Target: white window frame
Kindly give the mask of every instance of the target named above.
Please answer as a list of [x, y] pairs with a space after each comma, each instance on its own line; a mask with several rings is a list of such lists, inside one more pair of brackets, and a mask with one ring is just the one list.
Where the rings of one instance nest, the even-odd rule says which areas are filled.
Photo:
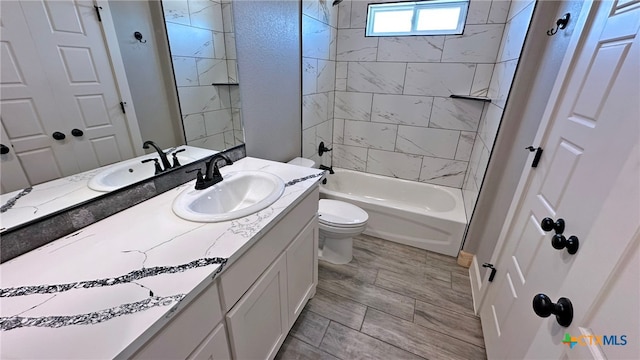
[[[426, 1], [404, 2], [382, 3], [367, 4], [367, 15], [365, 36], [370, 37], [393, 36], [434, 35], [459, 35], [463, 33], [469, 5], [469, 0], [424, 0]], [[456, 7], [460, 8], [460, 14], [456, 29], [452, 30], [416, 30], [418, 10], [424, 9], [451, 8]], [[376, 13], [388, 11], [405, 11], [408, 10], [413, 10], [412, 24], [410, 32], [374, 32], [374, 21]]]

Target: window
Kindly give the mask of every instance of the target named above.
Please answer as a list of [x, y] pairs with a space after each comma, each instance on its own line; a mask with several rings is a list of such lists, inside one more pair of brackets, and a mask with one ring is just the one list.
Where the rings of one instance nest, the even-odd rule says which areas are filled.
[[377, 4], [368, 4], [366, 36], [392, 36], [415, 35], [431, 35], [462, 34], [464, 27], [468, 5], [468, 0], [427, 0], [429, 1], [404, 2]]

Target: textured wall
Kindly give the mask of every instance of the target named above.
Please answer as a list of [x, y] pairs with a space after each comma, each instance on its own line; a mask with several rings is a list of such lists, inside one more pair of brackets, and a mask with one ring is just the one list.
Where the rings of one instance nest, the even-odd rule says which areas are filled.
[[500, 44], [509, 8], [510, 1], [471, 0], [464, 35], [448, 36], [364, 37], [367, 1], [346, 0], [339, 5], [336, 64], [333, 162], [335, 166], [405, 179], [462, 188], [484, 106], [483, 102], [448, 98], [450, 94], [486, 96]]
[[294, 157], [301, 155], [301, 61], [301, 8], [297, 1], [244, 1], [234, 1], [234, 17], [240, 88], [247, 155], [277, 161], [287, 161]]

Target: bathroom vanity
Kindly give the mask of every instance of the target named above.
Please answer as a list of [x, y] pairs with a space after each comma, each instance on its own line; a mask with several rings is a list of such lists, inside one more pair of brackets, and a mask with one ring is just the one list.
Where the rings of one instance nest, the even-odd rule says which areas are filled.
[[0, 265], [2, 291], [0, 295], [0, 357], [5, 358], [238, 358], [273, 358], [308, 299], [314, 295], [317, 282], [318, 228], [317, 224], [318, 184], [323, 175], [322, 171], [252, 158], [245, 158], [221, 169], [222, 175], [239, 170], [261, 170], [277, 175], [285, 181], [285, 191], [274, 204], [258, 212], [236, 220], [214, 223], [201, 223], [186, 221], [174, 215], [171, 208], [173, 200], [185, 188], [195, 186], [193, 181]]

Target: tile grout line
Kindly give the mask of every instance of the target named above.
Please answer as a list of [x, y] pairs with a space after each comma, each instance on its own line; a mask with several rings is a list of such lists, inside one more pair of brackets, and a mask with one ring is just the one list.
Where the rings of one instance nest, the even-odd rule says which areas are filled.
[[[428, 358], [425, 357], [409, 350], [405, 349], [402, 348], [383, 339], [381, 339], [371, 334], [361, 331], [358, 332], [361, 333], [361, 334], [376, 340], [403, 351], [414, 355], [419, 358], [427, 360]], [[384, 312], [377, 309], [373, 308], [374, 310], [379, 311], [384, 313]], [[395, 315], [388, 314], [388, 315], [393, 316]], [[369, 308], [370, 307], [367, 307], [367, 312]], [[366, 312], [365, 314], [365, 319], [366, 317]], [[364, 319], [363, 321], [363, 326], [364, 324]]]
[[431, 331], [433, 331], [443, 335], [457, 340], [476, 347], [478, 348], [485, 349], [485, 347], [483, 346], [479, 346], [475, 344], [469, 342], [463, 339], [457, 337], [448, 333], [441, 331], [437, 329], [434, 329], [423, 326], [417, 323], [413, 323], [416, 324], [416, 325]]
[[[384, 310], [376, 307], [364, 304], [352, 298], [343, 295], [337, 294], [335, 295], [337, 295], [348, 299], [366, 307], [367, 309], [370, 308], [379, 311], [388, 315], [397, 317], [406, 321], [411, 321], [395, 315], [391, 314]], [[397, 295], [400, 295], [407, 298], [415, 300], [415, 299], [411, 297], [406, 295], [400, 294], [396, 292], [382, 288], [383, 287], [378, 287], [380, 289], [391, 292]], [[327, 289], [321, 288], [323, 291], [334, 293]], [[340, 323], [336, 321], [338, 324], [351, 328], [348, 326]], [[376, 287], [377, 287], [375, 284], [369, 284]], [[365, 317], [366, 315], [366, 310], [365, 312]], [[414, 310], [415, 312], [415, 308], [414, 306]]]
[[[440, 306], [432, 303], [428, 301], [420, 300], [411, 296], [403, 294], [393, 290], [380, 286], [376, 284], [373, 284], [375, 287], [406, 297], [419, 301], [448, 310], [448, 311], [455, 312], [456, 314], [468, 316], [472, 317], [471, 315], [467, 314], [451, 309]], [[380, 310], [374, 307], [373, 308], [375, 309], [385, 313], [388, 314], [388, 313], [383, 310]], [[389, 314], [390, 315], [395, 316], [399, 318], [401, 318], [397, 316], [392, 314]]]

